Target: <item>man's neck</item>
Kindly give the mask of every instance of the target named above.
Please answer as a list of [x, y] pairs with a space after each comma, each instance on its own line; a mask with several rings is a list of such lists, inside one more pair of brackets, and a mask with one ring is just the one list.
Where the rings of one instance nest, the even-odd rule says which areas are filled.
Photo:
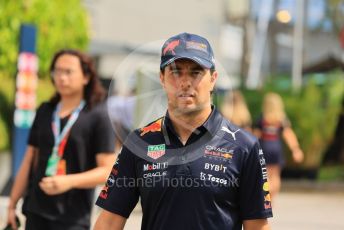
[[179, 137], [181, 142], [185, 145], [188, 139], [195, 130], [197, 128], [203, 124], [208, 118], [211, 113], [211, 107], [210, 105], [200, 110], [189, 113], [181, 113], [177, 111], [168, 109], [169, 115], [169, 117], [172, 123], [175, 130]]
[[61, 102], [61, 108], [59, 114], [60, 117], [64, 117], [72, 113], [72, 112], [75, 108], [79, 106], [80, 103], [83, 98], [82, 95], [72, 95], [74, 96], [66, 97], [61, 97], [60, 104]]

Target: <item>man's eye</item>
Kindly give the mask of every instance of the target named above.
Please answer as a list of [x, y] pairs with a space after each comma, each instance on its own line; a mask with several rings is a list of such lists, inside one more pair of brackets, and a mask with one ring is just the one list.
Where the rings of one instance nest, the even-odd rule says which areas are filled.
[[172, 71], [172, 75], [177, 76], [181, 75], [180, 74], [180, 72], [176, 70], [177, 71]]
[[192, 75], [196, 77], [202, 76], [203, 72], [201, 71], [194, 71], [193, 70]]
[[70, 69], [66, 69], [65, 72], [67, 75], [71, 75], [73, 71]]

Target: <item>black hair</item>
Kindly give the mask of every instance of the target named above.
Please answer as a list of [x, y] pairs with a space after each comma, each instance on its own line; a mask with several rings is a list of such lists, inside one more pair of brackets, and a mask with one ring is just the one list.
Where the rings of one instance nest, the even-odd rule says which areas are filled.
[[[91, 57], [80, 51], [72, 49], [64, 49], [57, 52], [54, 56], [51, 63], [50, 68], [50, 73], [55, 69], [55, 65], [59, 57], [66, 54], [75, 56], [79, 59], [81, 68], [84, 75], [89, 77], [89, 81], [87, 85], [85, 85], [84, 90], [84, 98], [87, 105], [91, 108], [96, 104], [104, 100], [106, 95], [104, 88], [102, 86], [95, 69], [94, 63]], [[51, 103], [56, 104], [58, 103], [61, 97], [57, 91], [54, 96], [50, 100]]]

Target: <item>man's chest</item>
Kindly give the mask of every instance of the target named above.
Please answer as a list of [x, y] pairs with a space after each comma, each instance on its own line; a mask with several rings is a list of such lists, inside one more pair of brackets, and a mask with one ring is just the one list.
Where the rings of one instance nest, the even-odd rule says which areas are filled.
[[[140, 190], [145, 192], [163, 190], [170, 187], [179, 188], [198, 188], [211, 190], [215, 190], [219, 192], [227, 192], [233, 189], [238, 189], [240, 181], [240, 149], [227, 143], [223, 144], [209, 142], [196, 148], [190, 148], [170, 149], [166, 148], [159, 153], [155, 152], [156, 154], [165, 156], [160, 159], [150, 161], [146, 159], [141, 158], [137, 160], [135, 169]], [[147, 148], [147, 155], [151, 154], [150, 148]]]

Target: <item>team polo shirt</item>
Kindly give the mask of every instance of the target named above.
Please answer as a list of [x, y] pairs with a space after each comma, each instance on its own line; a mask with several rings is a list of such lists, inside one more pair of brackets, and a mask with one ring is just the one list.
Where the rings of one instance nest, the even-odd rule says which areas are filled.
[[213, 107], [211, 113], [206, 122], [195, 130], [184, 145], [180, 141], [169, 118], [168, 113], [163, 117], [140, 129], [136, 130], [129, 135], [113, 168], [106, 184], [100, 193], [96, 204], [106, 210], [122, 216], [127, 219], [140, 198], [143, 213], [142, 222], [142, 229], [146, 230], [205, 229], [230, 229], [234, 230], [242, 228], [242, 222], [246, 220], [267, 218], [272, 216], [271, 201], [268, 189], [267, 174], [263, 153], [256, 138], [247, 132], [230, 123]]

